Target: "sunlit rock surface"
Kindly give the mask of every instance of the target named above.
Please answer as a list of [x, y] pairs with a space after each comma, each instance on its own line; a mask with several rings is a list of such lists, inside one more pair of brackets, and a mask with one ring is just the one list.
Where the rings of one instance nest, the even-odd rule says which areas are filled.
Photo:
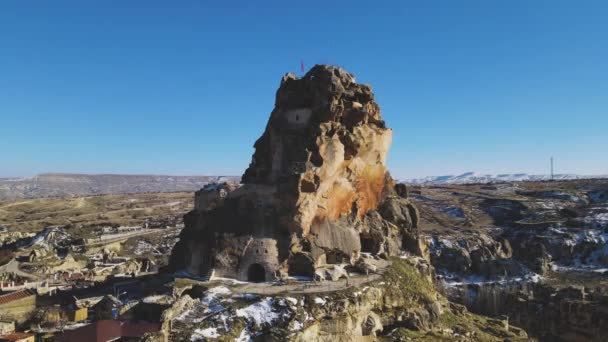
[[262, 281], [289, 275], [314, 276], [315, 268], [325, 264], [344, 263], [355, 264], [363, 251], [376, 254], [395, 255], [406, 249], [421, 256], [427, 251], [417, 235], [418, 212], [407, 198], [407, 190], [401, 185], [396, 189], [385, 163], [393, 132], [386, 127], [370, 86], [356, 83], [354, 76], [339, 67], [317, 65], [301, 78], [289, 73], [283, 77], [276, 95], [276, 103], [264, 132], [254, 145], [255, 151], [250, 165], [243, 175], [241, 187], [226, 184], [208, 187], [196, 193], [196, 208], [185, 216], [186, 227], [172, 255], [171, 266], [176, 270], [184, 269], [194, 276], [206, 277], [212, 275], [254, 281]]

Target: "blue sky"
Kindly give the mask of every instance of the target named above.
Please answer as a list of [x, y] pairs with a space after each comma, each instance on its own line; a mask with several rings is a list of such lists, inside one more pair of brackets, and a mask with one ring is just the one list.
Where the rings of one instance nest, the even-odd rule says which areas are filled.
[[241, 174], [250, 161], [253, 144], [263, 130], [274, 103], [274, 94], [284, 72], [299, 71], [301, 58], [308, 68], [317, 63], [338, 64], [355, 74], [359, 82], [372, 84], [386, 121], [395, 133], [388, 164], [396, 178], [460, 173], [468, 171], [487, 173], [548, 173], [549, 156], [556, 156], [556, 172], [608, 175], [608, 3], [604, 1], [268, 1], [6, 1], [0, 2], [0, 176], [29, 176], [44, 172], [180, 174]]

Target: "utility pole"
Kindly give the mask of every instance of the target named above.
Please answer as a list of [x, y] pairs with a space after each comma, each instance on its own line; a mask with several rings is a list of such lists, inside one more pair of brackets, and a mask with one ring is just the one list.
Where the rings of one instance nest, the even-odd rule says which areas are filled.
[[554, 179], [554, 159], [552, 156], [550, 159], [551, 176], [551, 181], [555, 180]]

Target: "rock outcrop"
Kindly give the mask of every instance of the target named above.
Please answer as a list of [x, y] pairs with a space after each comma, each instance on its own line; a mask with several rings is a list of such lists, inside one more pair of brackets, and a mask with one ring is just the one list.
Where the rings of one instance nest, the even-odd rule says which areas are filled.
[[484, 315], [509, 317], [509, 322], [519, 326], [541, 341], [604, 341], [608, 333], [608, 294], [606, 283], [608, 260], [608, 204], [605, 200], [608, 193], [608, 179], [567, 181], [456, 185], [412, 189], [412, 196], [422, 214], [423, 227], [429, 227], [428, 236], [432, 263], [438, 276], [437, 287], [450, 300], [465, 305], [471, 312]]
[[504, 341], [529, 341], [526, 332], [515, 326], [509, 324], [508, 319], [493, 319], [469, 313], [464, 306], [450, 303], [434, 289], [432, 268], [428, 261], [419, 257], [406, 257], [406, 259], [394, 258], [380, 279], [359, 286], [347, 287], [334, 291], [323, 291], [319, 293], [284, 293], [280, 295], [267, 294], [235, 293], [221, 285], [204, 292], [202, 300], [192, 300], [187, 291], [183, 291], [183, 296], [169, 309], [163, 313], [163, 330], [171, 341], [216, 339], [222, 341], [244, 340], [269, 341], [313, 341], [318, 342], [333, 341]]
[[404, 248], [415, 254], [425, 255], [425, 248], [418, 236], [418, 212], [407, 198], [407, 190], [401, 184], [396, 188], [384, 162], [392, 139], [392, 131], [386, 127], [370, 86], [356, 83], [354, 76], [339, 67], [317, 65], [301, 78], [289, 73], [283, 77], [276, 95], [276, 103], [263, 134], [255, 143], [255, 151], [250, 165], [243, 175], [241, 187], [225, 185], [213, 186], [196, 193], [196, 208], [185, 216], [185, 228], [171, 258], [171, 266], [175, 269], [184, 269], [197, 276], [215, 275], [255, 281], [260, 281], [289, 274], [313, 277], [316, 267], [326, 264], [356, 263], [362, 252], [391, 255], [399, 254]]

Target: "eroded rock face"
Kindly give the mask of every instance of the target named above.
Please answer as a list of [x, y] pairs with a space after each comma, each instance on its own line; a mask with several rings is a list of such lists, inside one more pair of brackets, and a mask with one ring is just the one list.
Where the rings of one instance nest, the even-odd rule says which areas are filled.
[[400, 184], [396, 189], [385, 164], [393, 133], [384, 123], [370, 86], [356, 83], [353, 75], [336, 66], [316, 65], [301, 79], [290, 73], [283, 77], [276, 95], [276, 104], [263, 134], [256, 142], [252, 161], [242, 178], [242, 187], [223, 185], [204, 189], [196, 194], [196, 209], [185, 216], [186, 226], [172, 256], [171, 264], [176, 269], [185, 268], [194, 275], [207, 275], [212, 268], [217, 275], [254, 280], [266, 280], [276, 275], [304, 273], [313, 277], [315, 267], [326, 264], [356, 263], [362, 251], [392, 255], [400, 253], [404, 247], [421, 256], [426, 249], [421, 245], [417, 230], [418, 212], [407, 198], [407, 189]]
[[354, 76], [339, 68], [317, 65], [300, 80], [290, 73], [284, 77], [277, 93], [276, 104], [263, 135], [255, 144], [256, 149], [251, 164], [243, 176], [243, 184], [278, 186], [284, 188], [276, 194], [285, 210], [282, 216], [289, 231], [306, 235], [312, 230], [318, 232], [326, 221], [335, 221], [343, 215], [355, 214], [357, 218], [362, 218], [367, 212], [376, 208], [389, 181], [385, 161], [392, 137], [392, 131], [386, 127], [369, 86], [355, 83]]

